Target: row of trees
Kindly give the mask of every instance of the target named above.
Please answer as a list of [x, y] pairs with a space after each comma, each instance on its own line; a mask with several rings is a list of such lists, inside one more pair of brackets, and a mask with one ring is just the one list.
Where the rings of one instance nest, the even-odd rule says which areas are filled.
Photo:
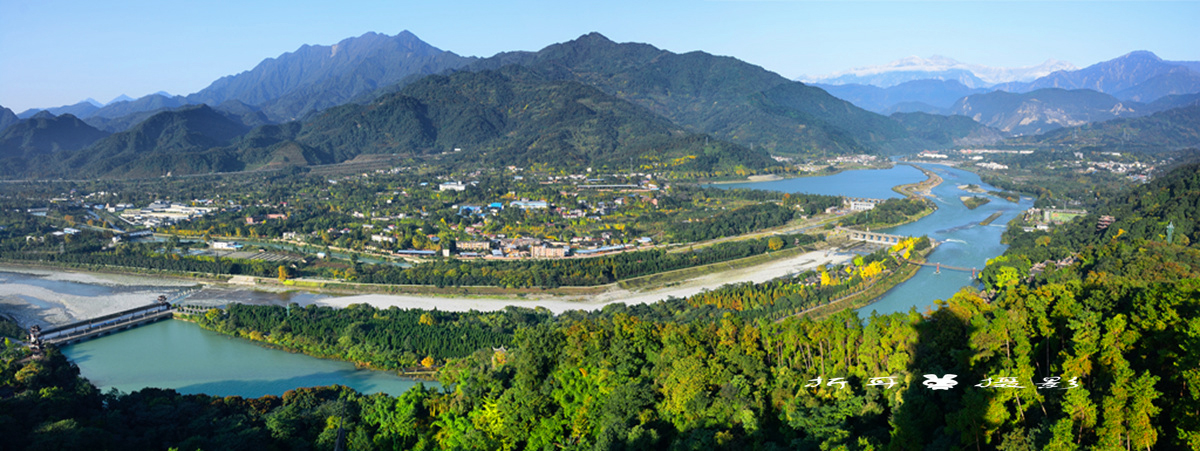
[[726, 242], [689, 252], [670, 253], [662, 250], [631, 251], [590, 258], [502, 261], [473, 261], [443, 260], [431, 261], [407, 268], [383, 265], [362, 265], [357, 268], [356, 280], [363, 283], [456, 286], [482, 285], [508, 287], [547, 287], [600, 285], [635, 277], [758, 255], [768, 251], [807, 245], [820, 239], [810, 235], [797, 234], [775, 237], [774, 248], [770, 238]]

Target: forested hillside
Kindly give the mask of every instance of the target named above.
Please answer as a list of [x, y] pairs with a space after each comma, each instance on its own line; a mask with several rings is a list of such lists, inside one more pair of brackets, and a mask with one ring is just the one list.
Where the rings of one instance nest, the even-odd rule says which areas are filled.
[[486, 161], [491, 165], [531, 165], [536, 163], [554, 167], [604, 166], [627, 169], [631, 164], [667, 170], [733, 171], [739, 166], [757, 170], [773, 164], [763, 149], [752, 150], [691, 134], [637, 106], [575, 81], [550, 81], [519, 67], [511, 66], [498, 71], [465, 72], [444, 76], [430, 76], [411, 84], [398, 93], [386, 96], [366, 106], [347, 105], [329, 110], [305, 125], [297, 140], [306, 145], [329, 152], [337, 162], [358, 153], [437, 153], [462, 148], [466, 161]]
[[254, 122], [259, 112], [244, 105], [228, 104], [228, 113], [201, 104], [157, 113], [130, 129], [98, 141], [83, 151], [62, 153], [60, 159], [29, 161], [29, 170], [17, 175], [78, 175], [114, 177], [139, 177], [251, 170], [274, 165], [306, 165], [339, 163], [364, 155], [399, 155], [410, 159], [449, 153], [440, 164], [452, 167], [467, 167], [486, 162], [491, 167], [508, 165], [621, 170], [637, 169], [702, 175], [747, 175], [766, 170], [783, 170], [762, 148], [751, 149], [686, 131], [649, 111], [578, 82], [550, 80], [515, 65], [497, 71], [465, 72], [444, 76], [430, 76], [366, 105], [349, 104], [329, 109], [307, 122], [265, 125], [249, 130], [243, 122]]
[[707, 133], [748, 147], [763, 148], [775, 154], [808, 155], [812, 156], [872, 152], [901, 144], [909, 136], [902, 127], [885, 117], [859, 108], [820, 89], [795, 82], [757, 66], [732, 58], [697, 52], [677, 54], [644, 44], [616, 43], [597, 33], [591, 33], [574, 40], [549, 46], [537, 52], [502, 53], [467, 66], [469, 70], [493, 69], [516, 63], [551, 78], [581, 81], [644, 107], [694, 132]]
[[100, 139], [106, 137], [108, 133], [95, 129], [69, 113], [57, 116], [44, 112], [27, 119], [21, 120], [0, 131], [0, 176], [10, 177], [26, 173], [31, 168], [38, 168], [53, 164], [61, 157], [88, 146]]

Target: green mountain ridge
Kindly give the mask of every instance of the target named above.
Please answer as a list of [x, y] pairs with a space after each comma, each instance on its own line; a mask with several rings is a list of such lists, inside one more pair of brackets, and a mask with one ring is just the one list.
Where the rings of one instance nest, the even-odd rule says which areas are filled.
[[572, 41], [549, 46], [537, 52], [502, 53], [467, 66], [464, 70], [494, 69], [512, 64], [522, 65], [549, 78], [578, 80], [644, 107], [693, 132], [706, 133], [746, 146], [766, 149], [774, 154], [816, 156], [904, 149], [908, 135], [903, 127], [884, 116], [863, 110], [820, 89], [790, 80], [760, 67], [730, 57], [716, 56], [699, 51], [677, 54], [645, 44], [612, 42], [598, 33], [590, 33]]
[[[775, 166], [768, 153], [817, 157], [854, 153], [888, 153], [973, 142], [990, 136], [946, 118], [904, 123], [854, 106], [823, 91], [736, 59], [699, 52], [677, 54], [645, 44], [617, 44], [596, 33], [534, 52], [502, 53], [484, 60], [464, 59], [425, 44], [408, 32], [392, 37], [370, 33], [329, 47], [306, 46], [294, 53], [265, 61], [252, 71], [222, 79], [186, 101], [223, 102], [219, 105], [142, 111], [115, 118], [93, 118], [92, 123], [117, 134], [80, 153], [50, 162], [38, 162], [26, 176], [78, 176], [133, 177], [249, 170], [279, 165], [333, 164], [376, 153], [418, 158], [461, 148], [467, 152], [439, 158], [443, 164], [494, 164], [663, 168], [698, 174], [747, 174]], [[304, 115], [299, 124], [267, 125], [291, 114]], [[932, 133], [911, 128], [916, 122], [940, 127]], [[287, 79], [308, 64], [305, 78]], [[145, 98], [116, 106], [153, 103]], [[525, 114], [534, 105], [541, 115]], [[284, 85], [264, 80], [289, 79]], [[400, 58], [395, 49], [411, 51]], [[447, 75], [424, 76], [434, 70]]]
[[236, 169], [236, 157], [230, 152], [220, 149], [248, 130], [245, 126], [230, 119], [205, 104], [158, 113], [124, 132], [114, 134], [75, 154], [65, 161], [63, 168], [71, 173], [92, 176], [127, 176], [132, 177], [159, 176], [170, 172], [189, 173]]
[[31, 167], [37, 167], [46, 163], [57, 161], [58, 157], [84, 148], [109, 134], [96, 129], [71, 114], [56, 116], [47, 112], [41, 112], [31, 118], [22, 120], [4, 129], [0, 134], [0, 176], [12, 177], [22, 174]]
[[428, 76], [368, 105], [349, 104], [331, 109], [304, 125], [295, 141], [328, 154], [336, 162], [362, 154], [381, 153], [407, 153], [414, 156], [463, 149], [463, 160], [505, 165], [544, 164], [553, 167], [596, 165], [627, 168], [631, 163], [650, 164], [676, 158], [695, 157], [691, 162], [671, 167], [703, 171], [741, 165], [758, 170], [774, 163], [764, 151], [752, 151], [715, 140], [706, 148], [701, 137], [697, 137], [639, 107], [577, 82], [549, 81], [532, 72], [515, 66], [496, 71], [462, 72], [445, 76]]
[[[265, 125], [250, 129], [238, 121], [238, 115], [203, 105], [183, 107], [158, 113], [129, 129], [98, 141], [87, 149], [65, 156], [62, 163], [43, 162], [32, 171], [38, 176], [141, 177], [250, 170], [279, 165], [335, 164], [366, 155], [383, 154], [417, 158], [446, 153], [445, 165], [505, 165], [626, 169], [637, 168], [688, 172], [700, 175], [751, 173], [776, 165], [763, 148], [754, 150], [693, 134], [640, 107], [575, 81], [552, 80], [515, 65], [497, 71], [468, 72], [426, 77], [368, 105], [348, 104], [329, 109], [304, 122]], [[242, 105], [244, 114], [254, 114], [254, 108]]]

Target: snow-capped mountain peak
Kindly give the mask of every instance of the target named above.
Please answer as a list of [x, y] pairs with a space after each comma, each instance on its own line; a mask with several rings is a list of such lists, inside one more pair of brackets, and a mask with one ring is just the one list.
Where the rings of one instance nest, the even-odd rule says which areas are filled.
[[911, 56], [890, 62], [882, 65], [861, 67], [822, 76], [810, 77], [802, 81], [829, 84], [844, 84], [855, 83], [887, 87], [913, 80], [928, 79], [957, 80], [970, 87], [974, 88], [1015, 81], [1027, 82], [1060, 70], [1077, 70], [1073, 64], [1053, 59], [1048, 60], [1039, 65], [1023, 67], [993, 67], [976, 64], [964, 63], [945, 56], [936, 55], [926, 58]]

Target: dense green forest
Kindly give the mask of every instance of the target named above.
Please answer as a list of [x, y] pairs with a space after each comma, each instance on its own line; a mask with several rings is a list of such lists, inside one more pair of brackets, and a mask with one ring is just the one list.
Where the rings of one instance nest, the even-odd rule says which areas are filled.
[[672, 226], [671, 235], [683, 242], [694, 242], [723, 237], [739, 235], [762, 229], [780, 226], [795, 218], [797, 213], [784, 206], [771, 203], [765, 203], [748, 206], [736, 210], [719, 213], [708, 219], [694, 222], [679, 223]]
[[[0, 397], [0, 427], [16, 449], [73, 449], [80, 443], [118, 444], [127, 435], [158, 440], [142, 447], [238, 449], [243, 445], [221, 446], [226, 441], [255, 444], [255, 449], [332, 449], [342, 425], [349, 449], [1000, 449], [1196, 449], [1200, 442], [1200, 356], [1193, 351], [1200, 343], [1200, 258], [1194, 218], [1200, 216], [1200, 166], [1191, 164], [1111, 199], [1097, 213], [1115, 216], [1110, 227], [1097, 227], [1094, 214], [1048, 233], [1009, 232], [1010, 249], [987, 266], [983, 290], [967, 288], [929, 311], [860, 317], [850, 309], [823, 318], [752, 319], [729, 307], [722, 314], [681, 321], [637, 312], [689, 308], [687, 301], [671, 300], [642, 308], [615, 306], [591, 313], [573, 312], [515, 329], [505, 352], [487, 347], [448, 362], [439, 373], [445, 392], [415, 389], [399, 397], [364, 396], [342, 389], [307, 389], [255, 400], [180, 395], [157, 390], [103, 396], [75, 377], [70, 364], [53, 352], [41, 360], [26, 361], [7, 353], [0, 374], [6, 395]], [[160, 431], [162, 419], [199, 418]], [[768, 283], [754, 286], [763, 291], [778, 288]], [[940, 388], [933, 379], [954, 381]], [[1056, 263], [1032, 269], [1049, 258]]]
[[212, 309], [201, 315], [193, 315], [193, 320], [206, 329], [267, 343], [318, 357], [343, 359], [374, 368], [397, 369], [417, 367], [428, 357], [431, 364], [444, 362], [448, 358], [466, 356], [479, 349], [511, 346], [514, 330], [547, 321], [551, 316], [548, 311], [511, 307], [499, 312], [474, 312], [464, 313], [392, 308], [384, 310], [357, 304], [344, 309], [336, 309], [311, 305], [303, 308], [233, 304], [224, 310]]

